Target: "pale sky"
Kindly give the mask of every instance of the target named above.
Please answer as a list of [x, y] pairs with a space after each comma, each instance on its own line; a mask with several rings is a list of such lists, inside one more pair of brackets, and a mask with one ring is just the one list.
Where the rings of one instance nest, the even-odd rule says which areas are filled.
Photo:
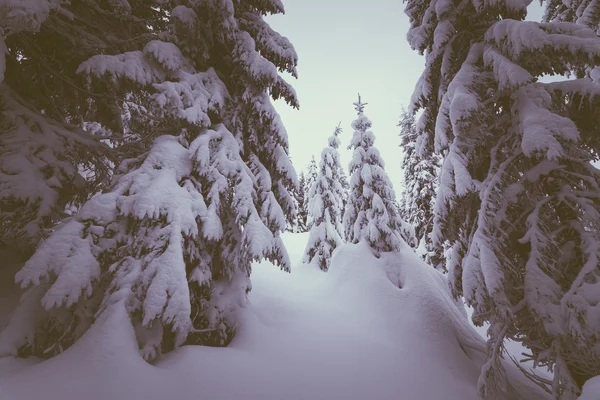
[[267, 19], [272, 27], [290, 40], [294, 45], [299, 57], [298, 70], [299, 80], [286, 76], [286, 80], [295, 87], [300, 103], [300, 110], [294, 110], [281, 101], [276, 102], [276, 107], [288, 132], [292, 159], [298, 174], [306, 168], [313, 154], [319, 163], [321, 150], [327, 145], [327, 139], [340, 121], [343, 131], [340, 151], [342, 163], [347, 168], [351, 153], [347, 148], [353, 131], [350, 124], [357, 117], [353, 105], [359, 92], [363, 101], [367, 103], [365, 114], [373, 123], [372, 130], [376, 137], [375, 146], [379, 149], [386, 164], [386, 170], [392, 181], [399, 197], [402, 173], [400, 168], [401, 156], [398, 122], [402, 106], [408, 107], [415, 84], [424, 67], [424, 58], [410, 48], [406, 39], [409, 18], [403, 13], [404, 3], [400, 0], [351, 1], [347, 0], [283, 0], [287, 14], [274, 16]]

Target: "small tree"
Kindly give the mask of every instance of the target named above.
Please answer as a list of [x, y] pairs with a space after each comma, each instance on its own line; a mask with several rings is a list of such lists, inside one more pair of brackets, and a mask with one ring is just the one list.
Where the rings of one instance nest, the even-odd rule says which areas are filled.
[[400, 249], [402, 224], [395, 204], [395, 194], [391, 182], [384, 169], [384, 163], [378, 151], [374, 146], [375, 136], [371, 130], [372, 122], [363, 114], [366, 103], [362, 103], [359, 95], [358, 101], [354, 103], [358, 117], [352, 124], [354, 131], [351, 143], [348, 148], [353, 150], [353, 157], [349, 165], [350, 175], [350, 189], [349, 202], [344, 215], [344, 223], [346, 242], [356, 243], [365, 239], [377, 257], [383, 252], [397, 251]]
[[[313, 155], [309, 164], [308, 171], [306, 175], [305, 185], [304, 192], [306, 197], [305, 200], [307, 207], [310, 201], [310, 194], [313, 186], [317, 179], [318, 169], [316, 161]], [[307, 224], [306, 222], [307, 231], [311, 229], [313, 222], [311, 218], [307, 208]]]
[[341, 181], [341, 166], [338, 149], [340, 144], [339, 136], [342, 128], [338, 126], [330, 138], [328, 147], [324, 148], [321, 155], [320, 167], [314, 184], [311, 189], [309, 205], [309, 214], [313, 222], [303, 261], [309, 264], [315, 257], [321, 270], [328, 271], [332, 254], [335, 248], [341, 244], [343, 231], [341, 222], [344, 190]]
[[307, 232], [308, 230], [307, 226], [308, 222], [308, 204], [306, 190], [306, 178], [304, 172], [301, 172], [298, 181], [298, 186], [295, 192], [295, 198], [297, 206], [297, 211], [296, 226], [297, 232]]
[[339, 174], [340, 178], [340, 183], [342, 187], [343, 190], [342, 195], [342, 214], [341, 212], [342, 220], [349, 200], [349, 193], [350, 187], [347, 176], [344, 166], [340, 164], [340, 170]]

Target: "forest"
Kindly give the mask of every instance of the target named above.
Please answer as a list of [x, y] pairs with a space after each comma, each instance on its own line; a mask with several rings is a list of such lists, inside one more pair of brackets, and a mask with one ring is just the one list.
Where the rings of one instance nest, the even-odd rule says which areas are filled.
[[[347, 82], [357, 95], [341, 106], [353, 112], [353, 119], [329, 126], [310, 120], [319, 142], [299, 138], [277, 111], [284, 105], [295, 112], [306, 106], [293, 86], [302, 79], [302, 53], [270, 22], [278, 13], [293, 21], [281, 0], [0, 0], [0, 400], [216, 399], [283, 400], [333, 399], [460, 400], [600, 400], [600, 97], [600, 0], [395, 0], [408, 19], [404, 37], [397, 37], [421, 58], [422, 67], [390, 136], [367, 116], [375, 106], [359, 85]], [[343, 20], [346, 7], [375, 7], [366, 2], [333, 2]], [[320, 40], [310, 21], [303, 21], [307, 40]], [[399, 157], [384, 161], [382, 150], [391, 143]], [[356, 46], [356, 57], [368, 58], [366, 49]], [[389, 176], [397, 172], [403, 176], [400, 187]], [[317, 82], [314, 91], [337, 90]], [[298, 154], [313, 153], [307, 167]], [[531, 18], [533, 8], [542, 10], [541, 19]], [[307, 141], [303, 150], [289, 144]]]

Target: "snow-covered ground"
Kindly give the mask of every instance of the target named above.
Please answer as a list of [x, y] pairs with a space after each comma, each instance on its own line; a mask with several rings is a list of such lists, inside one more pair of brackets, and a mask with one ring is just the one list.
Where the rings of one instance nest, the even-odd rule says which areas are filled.
[[[239, 333], [228, 348], [186, 346], [165, 356], [153, 366], [144, 362], [137, 352], [132, 328], [122, 304], [115, 304], [77, 344], [53, 359], [33, 365], [8, 359], [0, 360], [0, 399], [5, 400], [62, 400], [207, 399], [294, 400], [343, 399], [462, 400], [477, 399], [477, 379], [485, 357], [483, 340], [469, 324], [463, 307], [455, 304], [448, 294], [443, 276], [425, 264], [407, 247], [398, 255], [375, 259], [363, 245], [346, 245], [334, 253], [330, 271], [324, 274], [317, 267], [300, 264], [307, 234], [286, 234], [284, 238], [294, 266], [291, 274], [282, 272], [268, 263], [256, 264], [252, 276], [253, 287], [248, 307], [240, 312]], [[509, 395], [506, 400], [548, 398], [527, 381], [511, 366], [507, 364], [509, 375], [521, 396]]]
[[600, 375], [590, 379], [584, 384], [583, 388], [583, 392], [581, 396], [580, 396], [578, 400], [596, 400], [600, 399]]

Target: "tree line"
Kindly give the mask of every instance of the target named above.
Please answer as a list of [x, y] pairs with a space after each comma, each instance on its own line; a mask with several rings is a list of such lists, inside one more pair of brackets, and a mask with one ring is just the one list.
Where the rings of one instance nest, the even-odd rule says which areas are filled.
[[280, 0], [208, 0], [193, 2], [146, 0], [44, 0], [33, 2], [5, 2], [0, 9], [0, 246], [20, 255], [24, 264], [15, 279], [26, 291], [11, 321], [0, 334], [0, 355], [51, 357], [67, 349], [85, 333], [98, 315], [119, 304], [128, 310], [142, 355], [149, 361], [183, 344], [227, 345], [236, 333], [235, 310], [246, 302], [253, 261], [267, 260], [287, 272], [291, 265], [280, 235], [288, 228], [310, 232], [305, 260], [327, 271], [333, 250], [343, 243], [367, 242], [374, 255], [399, 251], [406, 241], [435, 269], [445, 272], [452, 295], [472, 306], [474, 324], [488, 324], [488, 359], [480, 375], [479, 392], [484, 399], [511, 388], [501, 363], [506, 339], [518, 341], [530, 350], [529, 358], [553, 371], [553, 381], [527, 375], [558, 398], [574, 399], [587, 379], [600, 374], [600, 322], [597, 297], [600, 290], [600, 172], [591, 164], [598, 159], [600, 116], [600, 9], [596, 0], [546, 1], [543, 21], [525, 21], [530, 1], [407, 0], [405, 11], [411, 21], [407, 41], [427, 61], [409, 105], [399, 122], [406, 185], [398, 202], [386, 172], [361, 98], [354, 105], [357, 114], [349, 147], [353, 153], [346, 186], [339, 161], [340, 129], [335, 129], [317, 163], [313, 158], [308, 175], [295, 175], [286, 131], [271, 101], [283, 98], [291, 108], [300, 106], [293, 88], [280, 74], [297, 77], [298, 57], [291, 42], [270, 27], [263, 17], [285, 12]]

